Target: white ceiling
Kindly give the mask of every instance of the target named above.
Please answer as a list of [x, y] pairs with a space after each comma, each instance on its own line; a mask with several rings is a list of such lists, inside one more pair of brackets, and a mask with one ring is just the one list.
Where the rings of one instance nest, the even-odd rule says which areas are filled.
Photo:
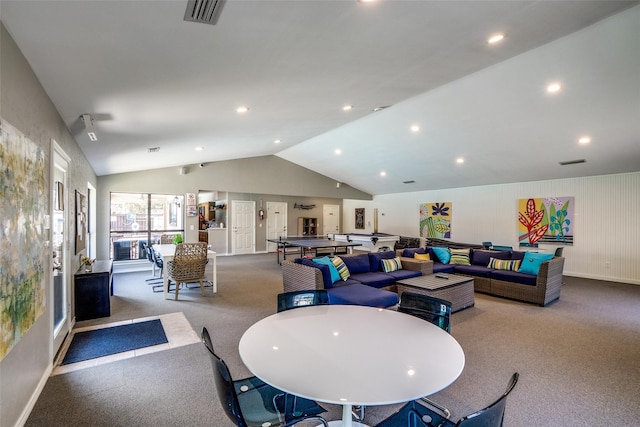
[[[216, 26], [183, 21], [187, 1], [118, 1], [0, 0], [0, 16], [98, 175], [274, 154], [370, 194], [377, 194], [640, 171], [640, 8], [637, 1], [382, 1], [362, 4], [354, 0], [227, 0]], [[90, 142], [78, 117], [85, 112], [94, 116], [98, 142]], [[544, 89], [551, 81], [562, 81], [563, 90], [551, 97]], [[486, 38], [497, 31], [508, 35], [499, 45], [487, 45]], [[586, 163], [561, 167], [558, 162], [586, 158]], [[593, 141], [584, 147], [576, 142], [581, 135], [590, 135]], [[244, 104], [251, 109], [241, 116], [234, 110]], [[146, 153], [149, 147], [160, 147], [159, 153]], [[371, 111], [377, 106], [392, 106], [379, 112]], [[408, 129], [414, 124], [421, 126], [416, 134]], [[465, 164], [455, 164], [456, 157], [464, 157]], [[341, 110], [347, 104], [355, 106], [350, 112]]]

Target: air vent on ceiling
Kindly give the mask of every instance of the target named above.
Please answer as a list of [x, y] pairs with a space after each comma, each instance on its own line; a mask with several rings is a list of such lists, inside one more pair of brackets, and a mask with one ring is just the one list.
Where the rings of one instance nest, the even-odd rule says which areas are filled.
[[152, 148], [148, 148], [148, 152], [151, 153], [159, 152], [160, 148], [161, 147], [150, 147]]
[[406, 180], [408, 181], [403, 181], [403, 184], [410, 184], [415, 183], [415, 180]]
[[575, 160], [559, 162], [559, 164], [563, 166], [568, 165], [570, 165], [584, 163], [586, 162], [586, 159], [579, 159]]
[[195, 22], [213, 25], [217, 23], [218, 18], [225, 2], [225, 0], [188, 0], [188, 2], [184, 18], [185, 21]]

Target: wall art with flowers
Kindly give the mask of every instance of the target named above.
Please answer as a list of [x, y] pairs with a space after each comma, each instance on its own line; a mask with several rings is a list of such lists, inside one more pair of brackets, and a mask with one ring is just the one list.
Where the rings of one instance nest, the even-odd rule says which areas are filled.
[[518, 238], [520, 244], [530, 244], [543, 243], [573, 245], [574, 215], [574, 208], [575, 204], [574, 197], [550, 197], [548, 198], [538, 198], [520, 199], [518, 202]]
[[419, 233], [420, 237], [437, 238], [451, 238], [452, 202], [437, 202], [435, 203], [424, 203], [420, 205], [420, 214]]

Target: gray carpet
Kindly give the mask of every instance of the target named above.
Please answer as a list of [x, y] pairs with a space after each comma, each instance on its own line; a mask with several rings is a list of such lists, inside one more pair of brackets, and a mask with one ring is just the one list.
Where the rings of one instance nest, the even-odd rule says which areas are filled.
[[[452, 315], [452, 335], [462, 344], [466, 357], [465, 369], [457, 382], [431, 398], [451, 408], [454, 420], [486, 405], [502, 393], [511, 374], [518, 370], [521, 379], [507, 402], [505, 426], [576, 426], [599, 425], [640, 426], [640, 286], [566, 277], [560, 301], [544, 308], [476, 293], [476, 306]], [[201, 344], [194, 344], [52, 377], [48, 381], [26, 424], [32, 426], [230, 426], [217, 399], [208, 356]], [[150, 273], [116, 274], [111, 318], [80, 322], [80, 326], [182, 311], [198, 333], [204, 325], [210, 331], [216, 349], [228, 364], [234, 377], [239, 378], [250, 375], [240, 360], [237, 349], [240, 336], [252, 323], [276, 311], [276, 295], [281, 289], [281, 273], [274, 254], [218, 258], [218, 293], [201, 296], [199, 288], [180, 292], [180, 301], [164, 300], [161, 293], [153, 293], [144, 280]], [[395, 410], [396, 406], [368, 407], [366, 422], [373, 425]], [[326, 419], [340, 419], [339, 407], [323, 404], [329, 410]]]

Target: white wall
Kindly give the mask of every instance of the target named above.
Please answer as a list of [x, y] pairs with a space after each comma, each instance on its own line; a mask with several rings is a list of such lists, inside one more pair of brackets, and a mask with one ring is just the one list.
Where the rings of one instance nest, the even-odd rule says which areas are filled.
[[[574, 245], [565, 247], [563, 254], [566, 258], [564, 274], [572, 276], [640, 284], [640, 172], [624, 174], [522, 183], [437, 190], [375, 196], [372, 201], [356, 200], [344, 200], [343, 223], [346, 232], [373, 232], [374, 218], [374, 208], [378, 208], [378, 232], [415, 236], [419, 236], [419, 204], [430, 202], [452, 202], [452, 241], [472, 243], [491, 241], [496, 244], [518, 247], [517, 234], [517, 199], [533, 197], [575, 196]], [[367, 230], [355, 230], [354, 208], [365, 208]]]

